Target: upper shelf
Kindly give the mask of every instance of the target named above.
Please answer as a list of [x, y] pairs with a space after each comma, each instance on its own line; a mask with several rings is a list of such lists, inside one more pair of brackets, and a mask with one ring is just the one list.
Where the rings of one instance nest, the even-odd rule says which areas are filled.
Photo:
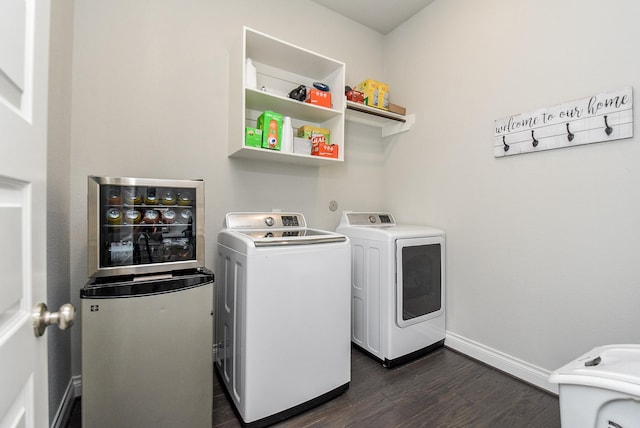
[[285, 116], [295, 117], [296, 119], [320, 123], [324, 122], [341, 114], [341, 111], [294, 100], [290, 98], [268, 93], [258, 90], [247, 88], [245, 90], [246, 103], [253, 109], [262, 111], [266, 110], [270, 110], [278, 112]]
[[409, 130], [415, 122], [415, 114], [405, 115], [401, 115], [380, 109], [368, 106], [350, 101], [346, 101], [346, 113], [345, 118], [349, 121], [360, 123], [381, 128], [381, 134], [383, 138], [398, 134]]

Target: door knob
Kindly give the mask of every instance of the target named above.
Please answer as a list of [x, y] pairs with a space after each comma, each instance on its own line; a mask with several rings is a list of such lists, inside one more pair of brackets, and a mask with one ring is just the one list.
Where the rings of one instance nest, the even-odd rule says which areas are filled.
[[39, 303], [34, 307], [32, 317], [33, 315], [33, 321], [34, 333], [36, 337], [42, 336], [47, 326], [54, 324], [57, 324], [61, 330], [65, 330], [73, 325], [75, 310], [74, 306], [68, 303], [61, 306], [58, 312], [49, 312], [45, 303]]

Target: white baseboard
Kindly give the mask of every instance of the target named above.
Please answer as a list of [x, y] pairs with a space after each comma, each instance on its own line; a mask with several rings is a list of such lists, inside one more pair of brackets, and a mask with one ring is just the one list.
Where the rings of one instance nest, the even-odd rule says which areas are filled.
[[80, 396], [77, 384], [77, 379], [80, 376], [73, 376], [70, 380], [66, 388], [62, 399], [60, 405], [52, 422], [51, 428], [61, 428], [66, 427], [67, 423], [68, 423], [75, 398]]
[[524, 381], [537, 387], [548, 391], [554, 394], [558, 394], [558, 385], [547, 382], [551, 372], [494, 349], [488, 347], [447, 330], [446, 334], [445, 345], [450, 348], [477, 360]]
[[80, 397], [82, 394], [82, 377], [81, 375], [77, 375], [72, 377], [72, 380], [74, 389], [75, 397]]

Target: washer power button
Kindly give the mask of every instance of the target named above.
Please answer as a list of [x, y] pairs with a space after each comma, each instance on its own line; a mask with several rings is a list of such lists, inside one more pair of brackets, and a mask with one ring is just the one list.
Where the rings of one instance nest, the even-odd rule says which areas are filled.
[[274, 225], [275, 223], [275, 221], [273, 217], [269, 216], [270, 217], [265, 218], [265, 224], [270, 227]]

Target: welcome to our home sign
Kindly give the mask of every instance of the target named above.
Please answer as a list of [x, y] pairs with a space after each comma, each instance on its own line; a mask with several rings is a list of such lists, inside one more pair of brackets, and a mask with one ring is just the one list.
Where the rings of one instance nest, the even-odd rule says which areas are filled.
[[495, 121], [494, 148], [494, 157], [502, 157], [545, 150], [609, 141], [633, 137], [633, 107], [632, 88], [628, 87], [613, 92], [595, 95], [566, 103], [504, 118]]

